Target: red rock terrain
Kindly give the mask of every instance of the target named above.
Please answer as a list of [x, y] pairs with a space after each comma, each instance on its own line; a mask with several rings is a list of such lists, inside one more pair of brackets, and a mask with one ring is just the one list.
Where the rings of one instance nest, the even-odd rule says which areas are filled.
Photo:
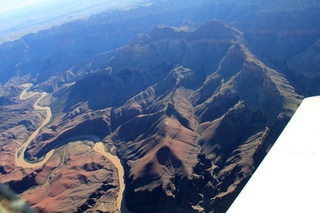
[[118, 211], [115, 204], [117, 196], [118, 179], [115, 167], [110, 161], [100, 154], [92, 150], [90, 146], [86, 145], [81, 142], [74, 142], [60, 148], [58, 153], [55, 154], [35, 176], [35, 180], [39, 186], [32, 188], [20, 196], [30, 203], [30, 205], [39, 210], [45, 212], [68, 212], [85, 211], [89, 209], [92, 211], [113, 212]]
[[[228, 27], [219, 21], [213, 21], [192, 32], [178, 32], [171, 28], [158, 28], [137, 39], [137, 43], [122, 48], [109, 63], [114, 66], [112, 75], [103, 71], [88, 76], [67, 88], [69, 97], [65, 102], [67, 113], [58, 113], [50, 126], [28, 147], [28, 155], [40, 157], [52, 149], [68, 143], [68, 139], [81, 134], [93, 134], [98, 136], [104, 141], [117, 147], [117, 152], [125, 164], [127, 182], [125, 198], [129, 209], [141, 212], [164, 211], [175, 211], [175, 209], [188, 209], [194, 211], [208, 211], [213, 208], [225, 209], [251, 175], [263, 155], [278, 135], [302, 99], [282, 74], [268, 67], [249, 51], [239, 31]], [[53, 107], [60, 96], [58, 92], [53, 94]], [[83, 85], [88, 85], [94, 81], [95, 83], [82, 92]], [[109, 95], [115, 87], [118, 95]], [[116, 61], [123, 61], [123, 70]], [[135, 65], [133, 61], [140, 61], [143, 65]], [[176, 58], [167, 56], [173, 51]], [[152, 76], [158, 76], [158, 82], [153, 83], [156, 79]], [[135, 95], [137, 88], [142, 91]], [[104, 109], [97, 110], [92, 105]], [[131, 89], [138, 81], [140, 84]], [[108, 107], [114, 105], [122, 105], [118, 107]], [[154, 70], [153, 66], [162, 67]], [[203, 57], [198, 57], [201, 51]], [[93, 95], [100, 92], [100, 96]], [[74, 94], [78, 94], [75, 100]]]

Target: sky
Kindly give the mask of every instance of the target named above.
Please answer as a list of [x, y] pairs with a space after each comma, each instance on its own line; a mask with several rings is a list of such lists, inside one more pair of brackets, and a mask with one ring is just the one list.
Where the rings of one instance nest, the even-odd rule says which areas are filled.
[[6, 13], [15, 11], [23, 9], [29, 6], [30, 6], [50, 1], [51, 0], [0, 0], [0, 13]]

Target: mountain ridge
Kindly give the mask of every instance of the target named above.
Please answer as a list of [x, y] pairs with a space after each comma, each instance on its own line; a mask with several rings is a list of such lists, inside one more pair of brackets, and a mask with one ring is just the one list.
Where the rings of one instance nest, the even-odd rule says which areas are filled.
[[[234, 181], [232, 190], [227, 185], [229, 181], [219, 182], [230, 177], [238, 167], [232, 164], [230, 159], [234, 158], [232, 151], [225, 152], [232, 147], [242, 153], [243, 148], [237, 149], [238, 145], [249, 143], [241, 147], [251, 147], [251, 158], [255, 157], [256, 151], [269, 138], [268, 133], [275, 122], [281, 121], [283, 116], [288, 120], [301, 99], [281, 74], [269, 68], [251, 54], [241, 39], [234, 34], [230, 33], [235, 41], [220, 40], [219, 36], [212, 38], [212, 42], [203, 41], [202, 37], [194, 36], [188, 37], [198, 42], [209, 42], [207, 48], [216, 48], [216, 44], [222, 42], [223, 56], [219, 57], [221, 63], [216, 63], [215, 67], [217, 71], [208, 76], [207, 83], [214, 76], [218, 77], [216, 88], [205, 102], [214, 104], [215, 108], [211, 109], [207, 107], [208, 113], [215, 114], [217, 108], [221, 113], [209, 119], [210, 115], [202, 113], [198, 115], [190, 98], [192, 94], [191, 88], [198, 88], [194, 83], [196, 78], [205, 81], [202, 76], [207, 72], [204, 68], [200, 74], [186, 67], [194, 56], [187, 53], [192, 52], [197, 56], [197, 51], [187, 51], [194, 45], [187, 45], [185, 57], [180, 57], [181, 65], [171, 70], [168, 77], [164, 78], [162, 83], [151, 85], [144, 93], [131, 97], [125, 105], [117, 109], [111, 108], [109, 116], [112, 133], [104, 139], [108, 143], [113, 143], [117, 148], [117, 152], [121, 156], [128, 174], [127, 191], [127, 202], [128, 207], [146, 205], [146, 197], [152, 198], [154, 191], [162, 189], [164, 193], [159, 198], [153, 197], [149, 204], [137, 211], [161, 211], [179, 208], [180, 203], [175, 200], [175, 195], [178, 191], [179, 186], [172, 185], [172, 178], [179, 177], [183, 180], [190, 182], [197, 181], [197, 176], [192, 172], [204, 162], [210, 162], [209, 173], [214, 174], [210, 195], [215, 194], [215, 198], [211, 199], [205, 204], [199, 204], [192, 198], [187, 198], [185, 194], [179, 194], [190, 207], [203, 209], [212, 208], [217, 205], [223, 208], [219, 202], [227, 202], [229, 196], [237, 190]], [[218, 74], [224, 70], [223, 64], [235, 55], [240, 56], [238, 68], [228, 74], [224, 73], [225, 80]], [[181, 48], [167, 50], [168, 44], [173, 41], [160, 38], [159, 42], [163, 45], [154, 46], [160, 50], [151, 49], [143, 53], [149, 56], [156, 55], [160, 52], [167, 53]], [[253, 173], [254, 165], [239, 170], [242, 177], [237, 180], [238, 187], [242, 186], [244, 181]], [[124, 60], [123, 67], [145, 75], [145, 71], [139, 69], [140, 65], [130, 65], [132, 60]], [[140, 53], [140, 49], [144, 49], [144, 45], [135, 44], [125, 48], [120, 55], [126, 54], [134, 55], [131, 51], [127, 53], [127, 48]], [[164, 208], [153, 204], [154, 199], [163, 199], [168, 207]], [[215, 30], [215, 23], [210, 23], [199, 29]], [[119, 78], [119, 71], [114, 73], [108, 74], [111, 78]], [[136, 78], [136, 75], [121, 75], [121, 78]], [[229, 27], [223, 26], [224, 31], [234, 32]], [[136, 200], [131, 197], [138, 192], [140, 197]], [[137, 58], [145, 56], [139, 54], [134, 61], [142, 61]], [[212, 187], [220, 189], [219, 193], [213, 191]], [[218, 157], [221, 153], [225, 153], [226, 157]], [[147, 65], [142, 67], [148, 67], [149, 60], [145, 60]], [[204, 155], [206, 160], [197, 158]], [[88, 76], [80, 81], [88, 81]], [[29, 151], [36, 155], [30, 146]], [[134, 132], [127, 131], [135, 128]], [[188, 61], [187, 65], [184, 65], [184, 61]], [[226, 134], [229, 130], [233, 134]], [[153, 39], [151, 43], [158, 42]], [[184, 45], [183, 41], [177, 43]], [[247, 88], [248, 83], [252, 89]], [[200, 119], [205, 117], [208, 121]], [[228, 49], [223, 45], [228, 44]], [[201, 194], [201, 189], [196, 190]], [[214, 50], [221, 54], [220, 50]], [[198, 106], [202, 105], [198, 100]], [[225, 145], [223, 141], [229, 141]], [[97, 92], [94, 88], [93, 93]]]

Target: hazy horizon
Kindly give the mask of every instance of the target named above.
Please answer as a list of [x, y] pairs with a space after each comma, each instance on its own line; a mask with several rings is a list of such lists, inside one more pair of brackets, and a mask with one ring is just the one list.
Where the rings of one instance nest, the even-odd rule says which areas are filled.
[[18, 0], [9, 1], [0, 0], [0, 43], [17, 39], [29, 33], [37, 32], [37, 31], [45, 29], [70, 21], [78, 19], [82, 19], [109, 9], [126, 9], [136, 5], [140, 5], [149, 2], [155, 2], [151, 0], [109, 0], [98, 0], [94, 1], [80, 0], [70, 0], [66, 1], [62, 0], [32, 0], [28, 1]]
[[42, 4], [45, 2], [51, 1], [49, 0], [31, 0], [27, 1], [21, 0], [16, 0], [10, 1], [0, 0], [0, 6], [1, 4], [0, 11], [0, 16], [4, 14], [6, 14], [23, 10], [24, 9], [31, 6]]

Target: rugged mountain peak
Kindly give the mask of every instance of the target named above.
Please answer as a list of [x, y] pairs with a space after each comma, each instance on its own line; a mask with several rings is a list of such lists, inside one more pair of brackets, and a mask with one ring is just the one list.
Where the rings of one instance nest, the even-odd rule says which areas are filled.
[[148, 42], [161, 39], [161, 40], [170, 39], [174, 39], [181, 38], [184, 34], [185, 36], [186, 32], [180, 30], [180, 31], [173, 27], [166, 26], [162, 26], [160, 27], [156, 27], [154, 28], [146, 35], [145, 36], [141, 35], [137, 38], [140, 39], [144, 38], [146, 43], [147, 42]]
[[[100, 71], [90, 74], [73, 84], [53, 94], [53, 105], [65, 104], [64, 112], [59, 112], [49, 128], [43, 131], [31, 144], [28, 149], [28, 154], [40, 157], [54, 147], [59, 147], [69, 142], [68, 138], [73, 137], [79, 132], [98, 135], [101, 140], [114, 145], [126, 169], [127, 181], [126, 195], [128, 207], [143, 212], [154, 211], [165, 211], [173, 208], [210, 210], [216, 206], [220, 208], [231, 200], [252, 173], [261, 156], [273, 142], [279, 133], [278, 125], [285, 123], [300, 102], [300, 98], [282, 74], [270, 68], [252, 54], [246, 44], [242, 32], [215, 20], [199, 27], [196, 31], [180, 32], [168, 27], [153, 30], [145, 35], [140, 35], [136, 42], [120, 48], [111, 60]], [[184, 184], [191, 184], [196, 195], [190, 198], [184, 190]], [[156, 200], [162, 200], [167, 206], [158, 206]], [[240, 155], [244, 160], [238, 160]], [[236, 176], [236, 182], [231, 180]]]
[[191, 39], [202, 39], [200, 38], [209, 39], [221, 39], [228, 40], [234, 37], [234, 36], [233, 32], [229, 30], [223, 22], [219, 20], [213, 20], [199, 27], [195, 32], [190, 35]]

